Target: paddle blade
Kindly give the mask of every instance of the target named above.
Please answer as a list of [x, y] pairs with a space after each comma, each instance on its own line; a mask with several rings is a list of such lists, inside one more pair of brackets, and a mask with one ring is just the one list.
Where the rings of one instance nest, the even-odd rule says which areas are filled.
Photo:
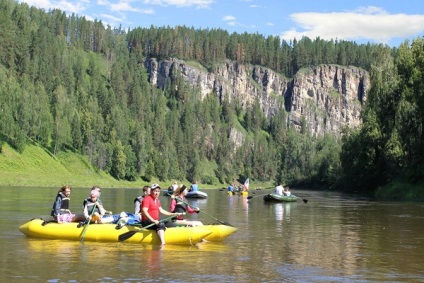
[[227, 222], [225, 222], [218, 220], [219, 223], [223, 225], [234, 227], [236, 227], [232, 225]]
[[118, 241], [121, 242], [126, 240], [130, 238], [136, 233], [139, 231], [129, 231], [127, 232], [122, 234], [118, 236]]
[[247, 199], [252, 199], [254, 197], [252, 196], [248, 196]]
[[307, 203], [309, 201], [306, 199], [302, 199], [304, 203]]

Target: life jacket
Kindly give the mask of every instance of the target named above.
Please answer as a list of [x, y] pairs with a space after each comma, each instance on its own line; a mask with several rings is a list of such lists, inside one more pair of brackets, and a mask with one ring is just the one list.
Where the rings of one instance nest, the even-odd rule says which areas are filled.
[[[88, 215], [92, 215], [93, 213], [93, 209], [95, 204], [96, 203], [92, 201], [90, 197], [84, 200], [84, 207], [87, 206], [87, 209]], [[97, 205], [94, 212], [96, 212], [100, 214], [100, 210], [98, 206]], [[99, 200], [96, 201], [101, 205], [102, 205], [101, 201]]]
[[135, 213], [140, 214], [141, 214], [141, 204], [144, 197], [145, 196], [140, 196], [134, 199], [134, 209]]
[[139, 201], [140, 205], [143, 199], [143, 196], [140, 196], [134, 199], [134, 205], [137, 201], [138, 203]]
[[[187, 211], [186, 205], [180, 198], [176, 197], [175, 199], [176, 201], [176, 205], [174, 209], [173, 213], [186, 213]], [[177, 216], [176, 219], [181, 220], [185, 219], [182, 217], [184, 216]]]
[[56, 203], [58, 200], [59, 197], [61, 201], [61, 205], [60, 209], [59, 214], [64, 214], [69, 213], [69, 210], [70, 198], [61, 192], [59, 192], [52, 207], [51, 216], [57, 216], [55, 209], [56, 209]]

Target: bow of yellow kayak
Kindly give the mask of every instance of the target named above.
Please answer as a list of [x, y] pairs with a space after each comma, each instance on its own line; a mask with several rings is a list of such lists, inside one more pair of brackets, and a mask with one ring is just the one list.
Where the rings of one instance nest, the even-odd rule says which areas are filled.
[[220, 224], [215, 224], [217, 225], [207, 225], [201, 226], [210, 231], [211, 233], [204, 238], [205, 240], [214, 242], [218, 242], [222, 241], [226, 238], [232, 234], [237, 231], [237, 228], [232, 226]]

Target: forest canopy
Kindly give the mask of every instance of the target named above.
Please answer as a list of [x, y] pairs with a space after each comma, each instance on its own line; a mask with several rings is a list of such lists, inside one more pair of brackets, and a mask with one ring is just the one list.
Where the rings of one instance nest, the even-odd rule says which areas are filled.
[[[96, 169], [105, 171], [117, 179], [136, 180], [140, 178], [148, 181], [154, 176], [161, 180], [178, 179], [197, 180], [209, 184], [231, 182], [236, 179], [273, 180], [301, 184], [313, 184], [318, 187], [332, 189], [344, 187], [354, 190], [372, 190], [405, 175], [413, 182], [422, 182], [423, 120], [423, 40], [419, 39], [392, 49], [385, 45], [359, 44], [347, 41], [304, 38], [287, 42], [276, 36], [265, 37], [259, 34], [238, 34], [219, 29], [196, 29], [183, 26], [136, 28], [128, 31], [103, 25], [101, 21], [90, 21], [74, 14], [68, 15], [59, 10], [44, 11], [12, 0], [0, 1], [0, 126], [0, 138], [22, 152], [28, 143], [34, 143], [56, 154], [61, 151], [70, 151], [87, 155]], [[298, 132], [286, 123], [286, 111], [280, 104], [278, 113], [268, 120], [254, 102], [243, 110], [237, 102], [219, 98], [212, 93], [200, 100], [198, 87], [188, 84], [177, 74], [168, 80], [165, 89], [154, 88], [148, 81], [149, 75], [143, 63], [148, 58], [174, 58], [197, 62], [209, 70], [227, 60], [248, 64], [264, 66], [290, 78], [302, 68], [322, 64], [354, 65], [370, 72], [372, 85], [363, 114], [364, 125], [355, 132], [347, 129], [340, 138], [329, 135], [314, 138], [306, 131]], [[242, 146], [236, 147], [229, 134], [234, 127], [245, 135]]]

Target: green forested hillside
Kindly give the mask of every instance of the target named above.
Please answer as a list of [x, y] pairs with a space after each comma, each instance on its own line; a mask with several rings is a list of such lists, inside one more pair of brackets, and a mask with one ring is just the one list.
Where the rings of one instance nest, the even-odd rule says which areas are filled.
[[[421, 164], [421, 145], [420, 83], [422, 68], [420, 61], [422, 41], [418, 39], [412, 47], [408, 43], [396, 50], [383, 45], [359, 45], [352, 42], [303, 38], [299, 41], [285, 42], [276, 37], [266, 37], [256, 34], [229, 34], [224, 30], [165, 27], [136, 28], [128, 32], [105, 25], [98, 21], [90, 21], [76, 15], [67, 15], [59, 10], [45, 11], [9, 0], [0, 1], [0, 143], [10, 145], [20, 153], [24, 153], [36, 143], [58, 157], [66, 153], [72, 153], [82, 158], [93, 172], [104, 172], [114, 179], [132, 182], [158, 180], [195, 180], [209, 184], [230, 182], [247, 178], [258, 181], [280, 180], [292, 184], [309, 184], [328, 189], [345, 187], [346, 180], [354, 180], [349, 187], [366, 191], [381, 186]], [[365, 126], [357, 133], [345, 133], [342, 147], [341, 137], [311, 137], [307, 131], [298, 132], [287, 127], [284, 106], [269, 121], [255, 104], [242, 109], [239, 102], [217, 97], [212, 93], [201, 101], [196, 87], [186, 84], [176, 72], [163, 90], [151, 87], [143, 61], [152, 57], [160, 59], [173, 57], [195, 62], [210, 70], [227, 59], [242, 63], [266, 66], [290, 78], [302, 67], [321, 64], [355, 65], [371, 71], [373, 84], [365, 111]], [[235, 126], [245, 134], [244, 144], [236, 150], [228, 134]], [[6, 158], [4, 149], [2, 159]]]

